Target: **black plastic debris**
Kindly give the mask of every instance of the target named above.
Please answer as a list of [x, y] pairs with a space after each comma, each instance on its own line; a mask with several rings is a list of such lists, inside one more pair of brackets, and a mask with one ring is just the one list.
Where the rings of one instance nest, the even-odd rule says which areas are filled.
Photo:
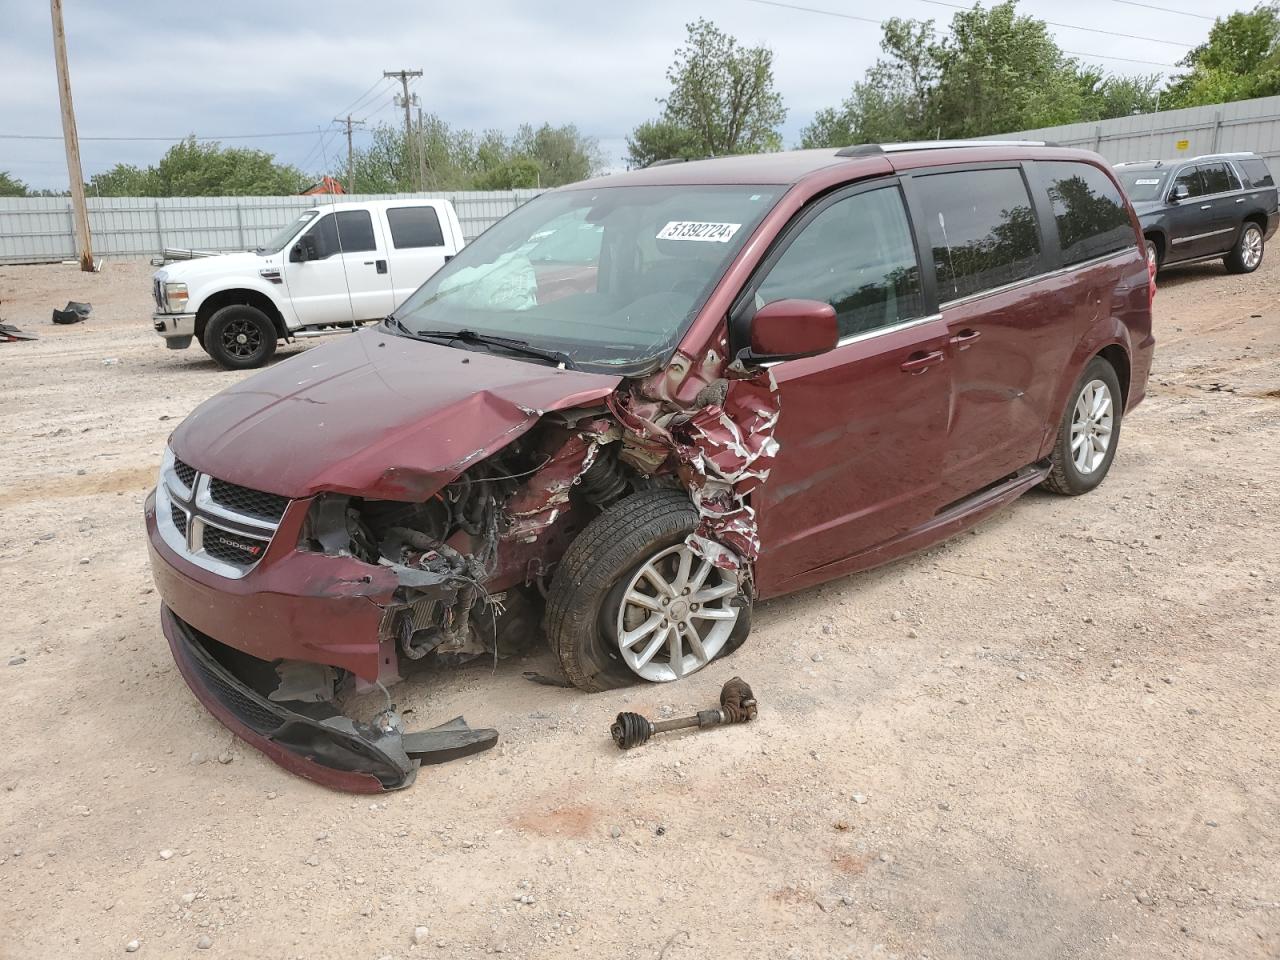
[[69, 301], [63, 310], [53, 309], [52, 314], [52, 323], [62, 325], [68, 325], [83, 322], [88, 318], [91, 312], [91, 304], [73, 301]]
[[9, 342], [28, 341], [38, 339], [36, 334], [24, 332], [17, 327], [13, 325], [5, 323], [0, 323], [0, 342]]

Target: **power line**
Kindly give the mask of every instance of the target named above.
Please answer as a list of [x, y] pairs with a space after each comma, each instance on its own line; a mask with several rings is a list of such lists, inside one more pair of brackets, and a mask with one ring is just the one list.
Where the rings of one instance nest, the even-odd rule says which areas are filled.
[[[776, 0], [746, 0], [749, 2], [850, 20], [870, 23], [883, 26], [884, 21], [866, 17], [834, 11], [797, 5]], [[1075, 56], [1079, 56], [1119, 61], [1170, 68], [1177, 67], [1175, 64], [1077, 51], [1063, 50], [1062, 52]]]
[[1169, 13], [1177, 14], [1190, 17], [1207, 20], [1216, 21], [1217, 17], [1196, 13], [1140, 2], [1137, 0], [1112, 0], [1114, 2], [1130, 6], [1139, 7]]
[[[1185, 48], [1193, 47], [1193, 44], [1119, 32], [1052, 21], [1036, 17], [1046, 24], [1056, 27], [1100, 34], [1115, 37], [1153, 42]], [[918, 2], [949, 8], [963, 10], [971, 10], [971, 6], [940, 0], [918, 0]]]
[[339, 111], [340, 114], [345, 114], [357, 110], [360, 104], [364, 102], [369, 95], [374, 92], [379, 85], [383, 82], [385, 78], [379, 78], [363, 93], [354, 101], [346, 107]]
[[[198, 136], [192, 133], [176, 137], [142, 136], [102, 136], [90, 137], [82, 136], [77, 139], [83, 141], [154, 142], [178, 142], [194, 137], [198, 140], [230, 140], [255, 139], [314, 135], [314, 130], [300, 131], [211, 136]], [[0, 134], [0, 139], [11, 140], [59, 141], [63, 136], [19, 134]]]

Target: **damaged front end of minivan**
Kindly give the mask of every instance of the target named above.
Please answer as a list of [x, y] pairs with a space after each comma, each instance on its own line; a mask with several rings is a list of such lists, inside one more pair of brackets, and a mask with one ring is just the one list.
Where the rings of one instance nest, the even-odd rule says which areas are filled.
[[[723, 350], [710, 350], [698, 363], [678, 352], [663, 370], [644, 379], [624, 380], [597, 400], [566, 410], [512, 409], [504, 446], [433, 473], [453, 477], [437, 487], [415, 465], [386, 463], [373, 495], [325, 489], [291, 502], [254, 575], [265, 581], [260, 592], [235, 594], [248, 578], [232, 582], [222, 598], [203, 590], [192, 598], [192, 581], [167, 563], [153, 563], [165, 603], [163, 626], [183, 675], [202, 701], [224, 724], [291, 771], [340, 789], [371, 792], [408, 787], [420, 765], [484, 750], [496, 742], [496, 731], [472, 729], [460, 718], [433, 730], [409, 733], [385, 690], [426, 664], [452, 665], [520, 653], [541, 637], [545, 600], [561, 557], [592, 520], [631, 494], [656, 488], [684, 491], [699, 517], [686, 542], [692, 552], [728, 572], [749, 604], [758, 540], [749, 494], [766, 479], [776, 449], [777, 389], [768, 370], [731, 367]], [[184, 532], [189, 534], [200, 517], [202, 475], [194, 471], [188, 503], [180, 478], [167, 488], [167, 468], [147, 511], [154, 531], [185, 510]], [[384, 699], [381, 708], [368, 720], [356, 720], [338, 707], [352, 695], [369, 692]], [[273, 580], [291, 569], [288, 588]]]

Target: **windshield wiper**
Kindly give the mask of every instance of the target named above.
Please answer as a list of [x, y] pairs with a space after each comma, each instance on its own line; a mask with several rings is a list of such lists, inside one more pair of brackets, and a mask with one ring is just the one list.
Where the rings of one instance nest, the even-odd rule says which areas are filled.
[[383, 317], [383, 322], [389, 326], [397, 330], [404, 335], [413, 339], [418, 335], [392, 314]]
[[393, 317], [388, 317], [390, 321], [410, 336], [421, 339], [456, 340], [466, 343], [499, 347], [513, 352], [540, 359], [571, 369], [577, 368], [574, 362], [567, 353], [560, 351], [546, 350], [532, 346], [524, 340], [480, 333], [472, 330], [437, 330], [409, 331], [405, 325]]

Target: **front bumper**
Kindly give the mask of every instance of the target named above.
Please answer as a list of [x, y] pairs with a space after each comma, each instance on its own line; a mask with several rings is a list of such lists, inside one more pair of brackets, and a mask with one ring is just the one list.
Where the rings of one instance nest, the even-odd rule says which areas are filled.
[[166, 345], [171, 349], [184, 349], [189, 346], [194, 335], [196, 314], [192, 313], [175, 314], [153, 313], [153, 329], [166, 340]]
[[331, 788], [360, 793], [375, 793], [408, 787], [414, 782], [420, 764], [440, 763], [490, 749], [497, 741], [497, 732], [490, 729], [471, 730], [461, 716], [434, 729], [404, 735], [399, 717], [390, 708], [369, 724], [356, 722], [326, 703], [274, 702], [263, 691], [271, 684], [272, 665], [238, 652], [204, 636], [162, 606], [162, 628], [179, 669], [194, 694], [214, 716], [240, 738], [289, 771]]

